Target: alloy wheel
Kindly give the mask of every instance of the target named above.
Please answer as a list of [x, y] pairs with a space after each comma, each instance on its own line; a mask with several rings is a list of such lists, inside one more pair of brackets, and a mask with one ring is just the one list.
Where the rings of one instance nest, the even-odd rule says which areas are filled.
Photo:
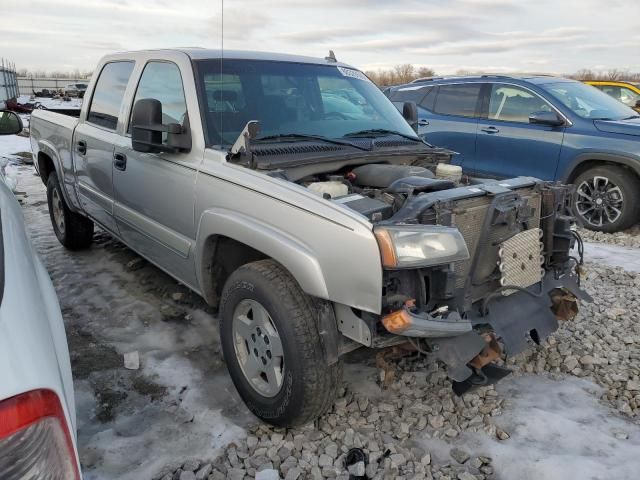
[[278, 394], [283, 384], [285, 363], [281, 339], [271, 317], [265, 308], [257, 301], [250, 299], [243, 299], [234, 310], [232, 329], [235, 353], [244, 376], [255, 390], [264, 397], [273, 397]]
[[577, 213], [589, 224], [596, 227], [601, 227], [606, 224], [611, 224], [616, 222], [622, 214], [622, 208], [624, 200], [623, 193], [619, 186], [614, 183], [608, 178], [604, 176], [595, 176], [582, 182], [577, 188], [575, 204]]

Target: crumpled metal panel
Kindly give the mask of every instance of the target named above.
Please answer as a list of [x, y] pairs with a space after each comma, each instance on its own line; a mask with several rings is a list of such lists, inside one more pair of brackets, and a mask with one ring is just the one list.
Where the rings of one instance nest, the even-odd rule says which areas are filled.
[[[541, 236], [543, 232], [538, 228], [533, 228], [519, 233], [502, 243], [498, 252], [499, 256], [499, 268], [501, 275], [500, 283], [504, 286], [511, 285], [525, 288], [541, 281], [543, 275], [542, 262], [543, 264]], [[516, 290], [510, 289], [502, 292], [507, 296]]]

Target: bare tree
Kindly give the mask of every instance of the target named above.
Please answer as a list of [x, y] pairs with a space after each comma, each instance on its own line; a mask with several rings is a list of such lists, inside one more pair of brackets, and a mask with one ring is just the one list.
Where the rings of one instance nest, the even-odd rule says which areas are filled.
[[369, 71], [365, 72], [370, 79], [379, 86], [388, 86], [398, 84], [408, 83], [418, 78], [434, 76], [435, 74], [434, 70], [425, 66], [417, 68], [411, 64], [400, 64], [390, 69], [382, 69], [374, 71]]
[[621, 79], [623, 77], [623, 73], [617, 69], [615, 68], [614, 68], [609, 70], [606, 74], [606, 79], [609, 80], [613, 81]]
[[582, 81], [591, 80], [595, 80], [598, 75], [591, 70], [589, 69], [583, 69], [579, 70], [573, 74], [569, 75], [569, 79], [570, 78]]
[[417, 76], [418, 78], [431, 77], [435, 76], [435, 71], [432, 69], [428, 67], [420, 67], [417, 71]]
[[415, 67], [411, 64], [402, 64], [394, 66], [395, 80], [399, 83], [407, 83], [415, 78]]

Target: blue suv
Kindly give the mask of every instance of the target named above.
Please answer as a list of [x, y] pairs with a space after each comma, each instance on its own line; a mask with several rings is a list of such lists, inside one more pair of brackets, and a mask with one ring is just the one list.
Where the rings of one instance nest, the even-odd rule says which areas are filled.
[[481, 76], [419, 79], [409, 84], [392, 87], [384, 92], [400, 110], [405, 101], [416, 102], [418, 110], [418, 134], [434, 145], [451, 149], [459, 153], [453, 160], [469, 174], [483, 177], [504, 178], [522, 175], [574, 183], [577, 189], [574, 201], [575, 213], [585, 226], [594, 230], [613, 232], [629, 227], [640, 217], [640, 114], [591, 86], [576, 81], [550, 76], [530, 76], [522, 77], [485, 75]]

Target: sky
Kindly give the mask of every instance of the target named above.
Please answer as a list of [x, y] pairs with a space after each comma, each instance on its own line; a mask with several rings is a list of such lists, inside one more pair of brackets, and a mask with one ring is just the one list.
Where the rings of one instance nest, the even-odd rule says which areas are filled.
[[91, 71], [101, 56], [115, 51], [186, 46], [220, 48], [224, 37], [224, 48], [281, 52], [323, 57], [332, 49], [338, 59], [367, 71], [405, 63], [431, 67], [439, 74], [450, 74], [465, 70], [500, 73], [521, 72], [572, 73], [583, 68], [640, 71], [640, 2], [636, 0], [315, 0], [225, 0], [188, 0], [0, 0], [0, 55], [13, 61], [18, 69], [54, 71]]

